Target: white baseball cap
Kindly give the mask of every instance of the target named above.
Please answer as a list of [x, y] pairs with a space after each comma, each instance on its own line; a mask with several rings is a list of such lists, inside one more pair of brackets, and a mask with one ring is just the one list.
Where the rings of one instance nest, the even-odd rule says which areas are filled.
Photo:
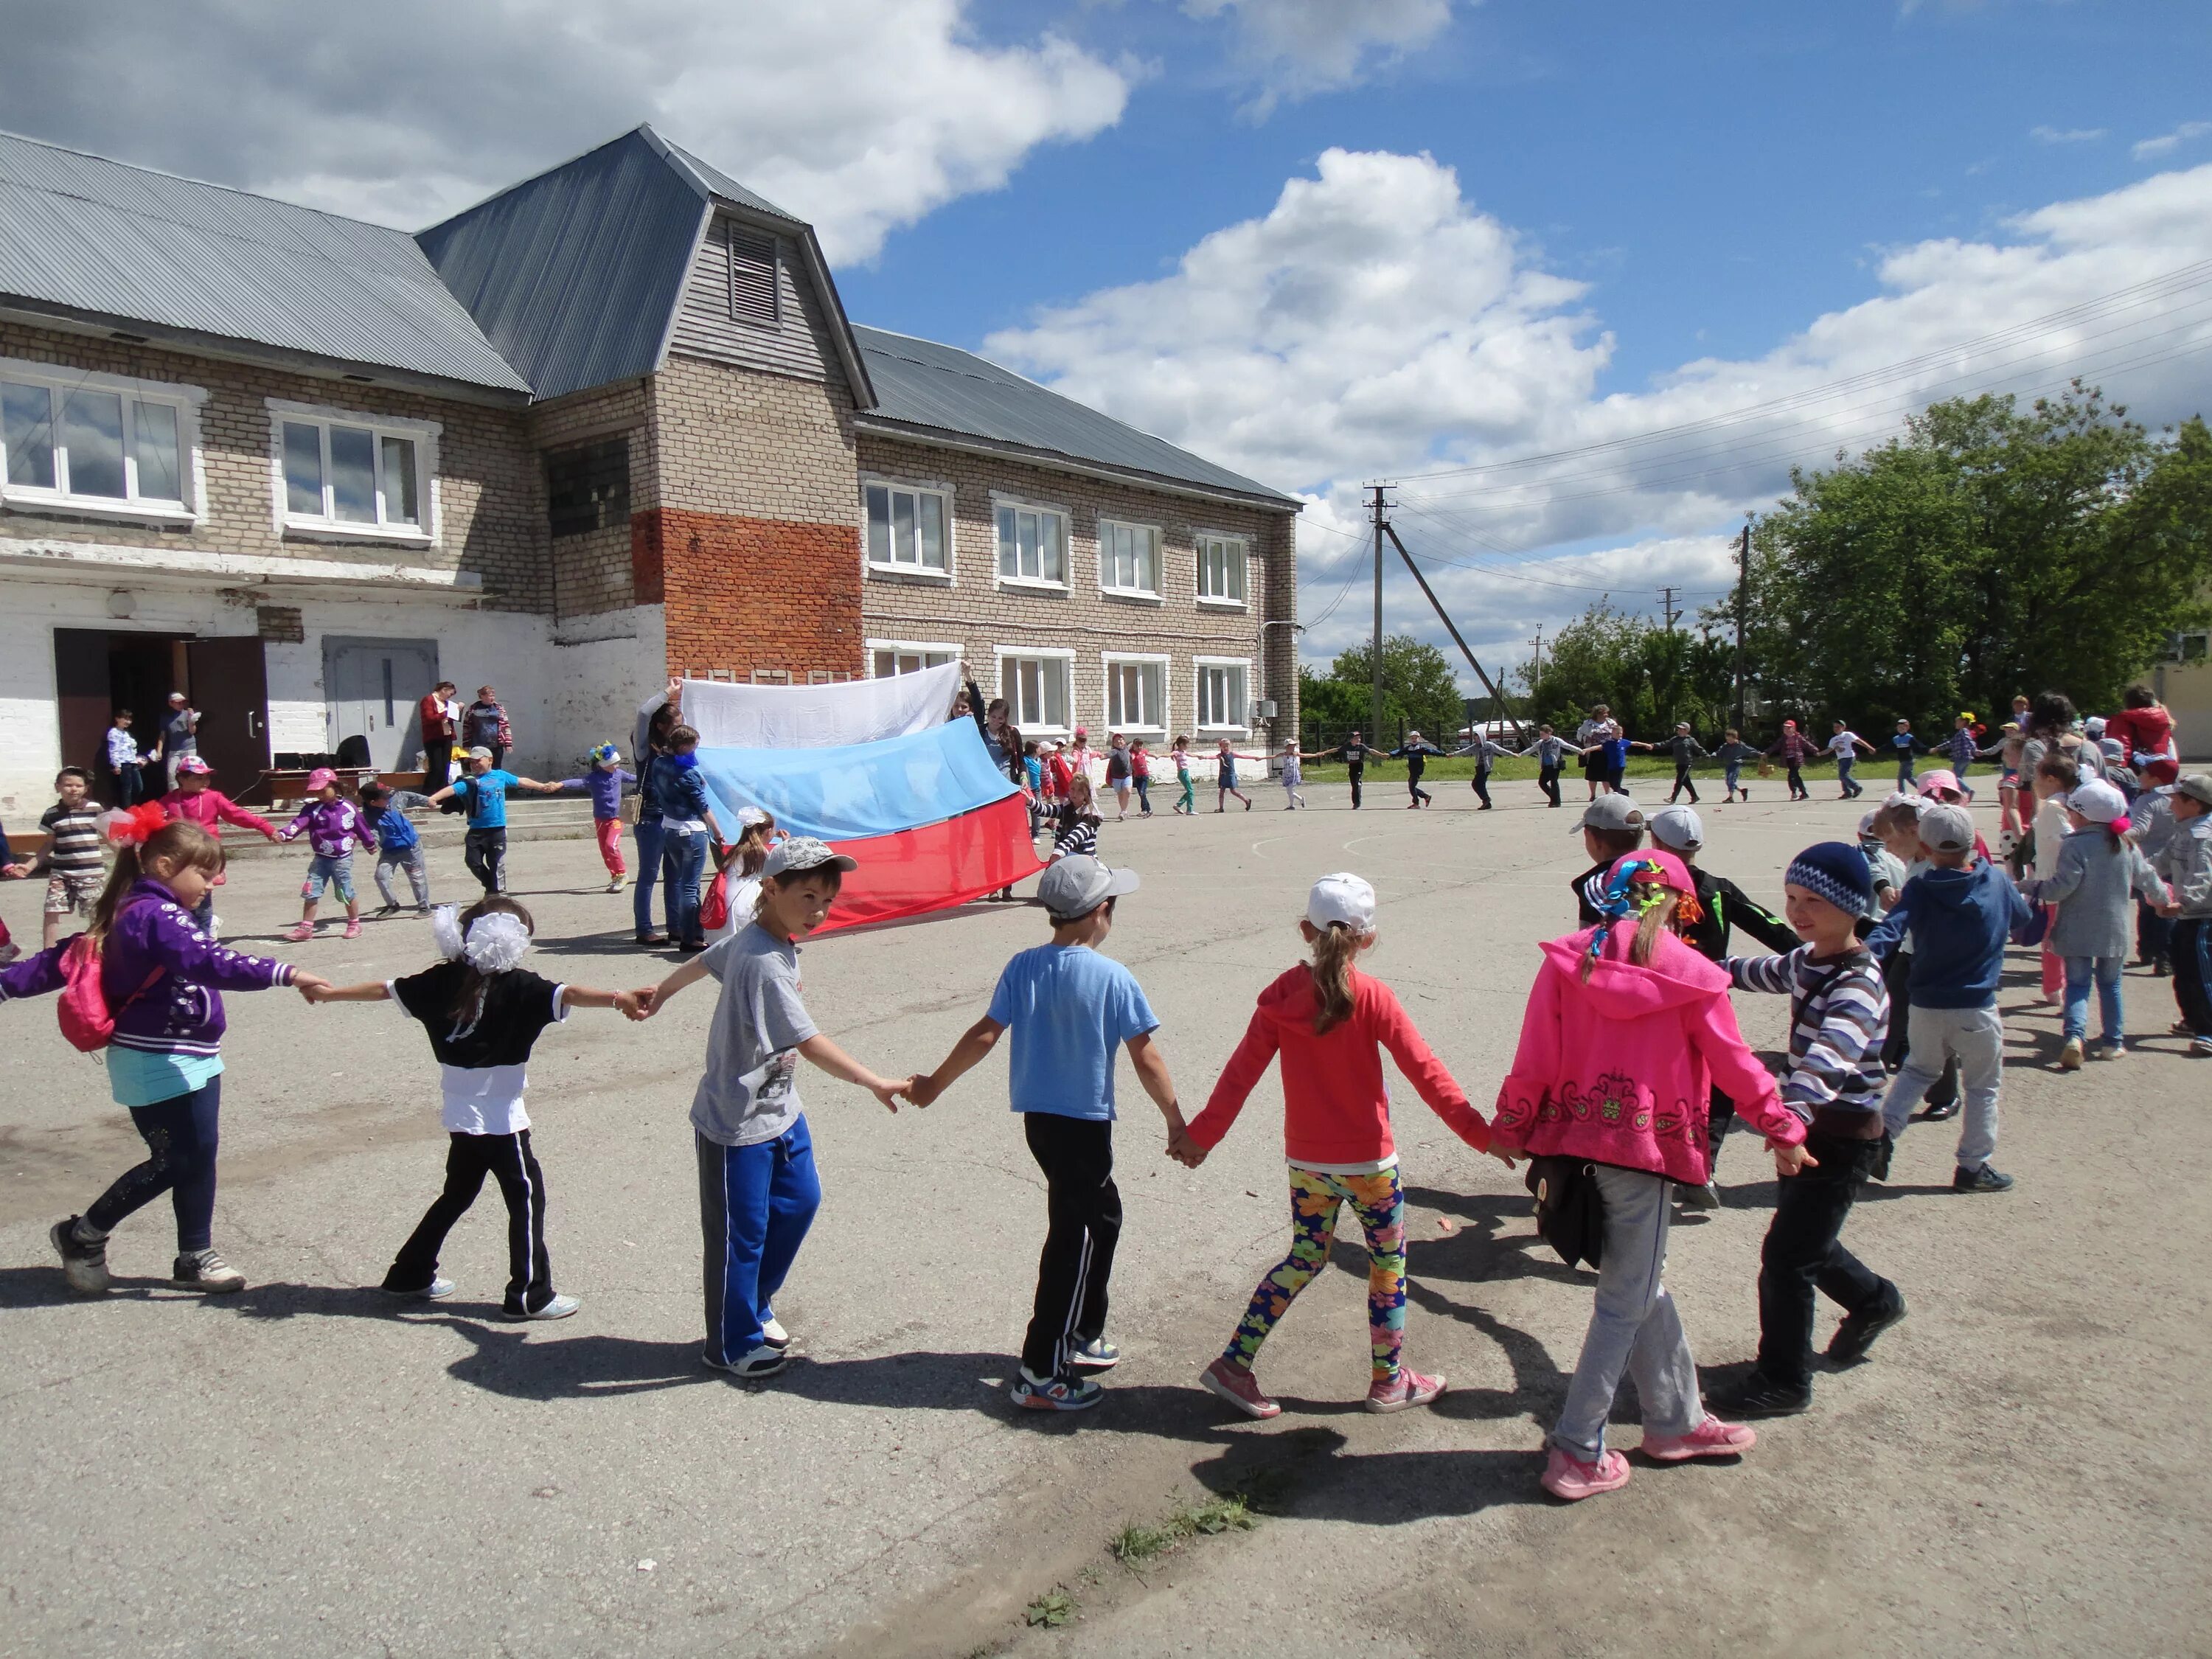
[[1341, 923], [1363, 937], [1374, 933], [1376, 900], [1374, 888], [1364, 879], [1349, 872], [1325, 875], [1310, 888], [1305, 919], [1317, 929], [1325, 930], [1333, 924]]
[[2121, 791], [2110, 783], [2098, 779], [2080, 784], [2066, 799], [2066, 807], [2093, 823], [2107, 824], [2127, 814], [2127, 802]]

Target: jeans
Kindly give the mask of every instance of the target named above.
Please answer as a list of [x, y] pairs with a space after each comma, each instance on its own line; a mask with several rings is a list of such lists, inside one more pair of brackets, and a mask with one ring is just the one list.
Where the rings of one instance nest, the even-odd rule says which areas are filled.
[[1492, 805], [1488, 787], [1489, 775], [1488, 770], [1476, 772], [1472, 781], [1472, 790], [1480, 799], [1485, 810], [1490, 809]]
[[434, 1282], [441, 1250], [452, 1228], [473, 1204], [488, 1174], [497, 1180], [508, 1212], [510, 1272], [504, 1298], [504, 1310], [511, 1314], [535, 1311], [551, 1301], [555, 1294], [544, 1234], [546, 1198], [542, 1172], [532, 1152], [528, 1130], [505, 1134], [451, 1133], [445, 1185], [396, 1256], [382, 1284], [386, 1291], [418, 1292]]
[[1915, 763], [1910, 755], [1899, 757], [1898, 763], [1897, 787], [1899, 791], [1910, 792], [1913, 789], [1915, 781]]
[[1035, 1380], [1049, 1380], [1066, 1369], [1072, 1349], [1103, 1336], [1108, 1310], [1108, 1285], [1122, 1220], [1120, 1196], [1112, 1176], [1111, 1121], [1033, 1111], [1024, 1114], [1024, 1139], [1047, 1182], [1048, 1234], [1040, 1257], [1036, 1292], [1020, 1359], [1024, 1369]]
[[147, 1145], [150, 1157], [117, 1179], [85, 1212], [86, 1225], [106, 1234], [130, 1215], [167, 1191], [172, 1195], [179, 1254], [191, 1254], [211, 1248], [211, 1223], [216, 1182], [221, 1074], [195, 1091], [130, 1110], [133, 1125]]
[[2086, 1038], [2089, 1001], [2093, 980], [2100, 1006], [2100, 1042], [2115, 1048], [2123, 1047], [2124, 1032], [2121, 985], [2124, 959], [2119, 957], [2102, 957], [2072, 956], [2064, 958], [2065, 981], [2063, 1009], [2063, 1032], [2068, 1040]]
[[2172, 920], [2169, 944], [2176, 1001], [2183, 1020], [2199, 1039], [2212, 1037], [2212, 918], [2186, 916]]
[[1883, 1142], [1813, 1134], [1805, 1145], [1816, 1163], [1778, 1181], [1775, 1212], [1763, 1245], [1758, 1288], [1761, 1327], [1756, 1370], [1767, 1380], [1793, 1389], [1809, 1385], [1815, 1287], [1850, 1314], [1874, 1313], [1902, 1300], [1894, 1285], [1868, 1269], [1839, 1240], [1840, 1230], [1867, 1177], [1880, 1163]]
[[1885, 1100], [1884, 1115], [1889, 1134], [1898, 1138], [1912, 1114], [1938, 1080], [1947, 1060], [1955, 1059], [1961, 1071], [1966, 1103], [1956, 1158], [1958, 1167], [1972, 1171], [1987, 1164], [1996, 1146], [2002, 1035], [2002, 1022], [1996, 1008], [1951, 1009], [1913, 1006], [1909, 1009], [1907, 1054]]
[[700, 919], [702, 878], [706, 866], [708, 836], [703, 832], [667, 829], [663, 832], [663, 878], [666, 885], [665, 901], [671, 939], [678, 943], [701, 943], [704, 936]]
[[1699, 799], [1690, 769], [1686, 766], [1678, 766], [1674, 779], [1674, 787], [1668, 799], [1670, 803], [1675, 800], [1681, 792], [1686, 789], [1692, 802], [1696, 803]]
[[1141, 816], [1151, 816], [1152, 811], [1149, 800], [1149, 777], [1138, 777], [1133, 779], [1133, 787], [1139, 801]]
[[506, 851], [506, 830], [504, 826], [468, 830], [465, 836], [465, 862], [487, 894], [503, 890], [505, 886], [503, 866]]
[[1808, 794], [1802, 775], [1802, 763], [1791, 762], [1787, 764], [1787, 778], [1790, 796], [1793, 799], [1805, 798]]
[[428, 907], [429, 902], [425, 854], [422, 846], [418, 842], [402, 848], [380, 848], [374, 872], [376, 886], [386, 905], [400, 904], [391, 884], [391, 873], [395, 871], [404, 871], [407, 876], [417, 909]]
[[145, 792], [142, 768], [131, 763], [115, 769], [115, 805], [118, 809], [126, 809], [135, 805], [143, 798]]
[[2143, 901], [2138, 900], [2136, 916], [2137, 957], [2140, 961], [2151, 964], [2165, 963], [2169, 959], [2171, 938], [2175, 923], [2161, 915]]
[[1672, 1206], [1670, 1183], [1663, 1176], [1601, 1164], [1593, 1166], [1604, 1206], [1604, 1248], [1594, 1310], [1564, 1407], [1550, 1437], [1553, 1443], [1579, 1461], [1595, 1463], [1603, 1454], [1605, 1427], [1625, 1369], [1635, 1382], [1647, 1435], [1687, 1435], [1705, 1419], [1695, 1364], [1674, 1303], [1662, 1281]]
[[1732, 795], [1741, 792], [1741, 762], [1729, 762], [1725, 765], [1724, 778], [1726, 793]]
[[[641, 938], [651, 933], [652, 899], [662, 864], [664, 827], [658, 817], [648, 819], [641, 816], [634, 828], [636, 844], [638, 871], [633, 897], [635, 931]], [[665, 920], [670, 916], [668, 901], [664, 894], [663, 911]]]
[[1560, 774], [1558, 768], [1540, 768], [1539, 787], [1548, 798], [1551, 807], [1559, 807], [1562, 803], [1559, 781]]
[[1431, 793], [1421, 787], [1420, 781], [1423, 773], [1417, 771], [1409, 771], [1407, 784], [1409, 793], [1409, 804], [1418, 805], [1428, 803], [1433, 799]]
[[1362, 792], [1364, 768], [1358, 765], [1352, 765], [1347, 769], [1352, 797], [1352, 804], [1354, 810], [1358, 810], [1362, 804]]
[[1854, 757], [1838, 756], [1837, 762], [1838, 782], [1844, 798], [1854, 799], [1864, 793], [1863, 787], [1857, 782], [1854, 775], [1856, 761]]
[[734, 1363], [761, 1346], [775, 1295], [781, 1288], [820, 1204], [822, 1195], [808, 1127], [803, 1115], [781, 1137], [744, 1146], [725, 1146], [694, 1133], [700, 1179], [707, 1360], [721, 1365]]

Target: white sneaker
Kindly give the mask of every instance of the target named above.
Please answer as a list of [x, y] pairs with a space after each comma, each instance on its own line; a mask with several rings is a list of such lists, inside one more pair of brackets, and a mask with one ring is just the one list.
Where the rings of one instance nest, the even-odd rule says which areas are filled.
[[512, 1321], [548, 1321], [562, 1319], [572, 1316], [579, 1310], [580, 1304], [576, 1297], [557, 1294], [538, 1310], [522, 1311], [503, 1309], [503, 1316]]
[[758, 1379], [774, 1376], [786, 1367], [787, 1357], [783, 1352], [763, 1343], [734, 1362], [717, 1362], [702, 1352], [702, 1362], [710, 1368], [724, 1371], [743, 1379]]
[[454, 1282], [442, 1277], [435, 1277], [428, 1285], [416, 1290], [399, 1291], [383, 1286], [385, 1293], [397, 1299], [434, 1301], [450, 1297], [457, 1289]]
[[792, 1340], [787, 1331], [772, 1315], [763, 1322], [763, 1339], [765, 1346], [780, 1351], [787, 1348]]

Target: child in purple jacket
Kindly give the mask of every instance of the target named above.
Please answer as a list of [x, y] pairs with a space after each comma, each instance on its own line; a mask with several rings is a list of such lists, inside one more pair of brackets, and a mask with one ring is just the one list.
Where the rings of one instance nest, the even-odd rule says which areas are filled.
[[635, 793], [637, 777], [620, 766], [621, 755], [613, 744], [600, 744], [588, 753], [592, 768], [583, 775], [565, 780], [557, 787], [562, 793], [587, 793], [591, 796], [598, 847], [611, 878], [607, 890], [613, 893], [623, 888], [628, 876], [621, 844], [620, 800], [625, 791]]
[[343, 937], [350, 939], [360, 936], [359, 903], [353, 879], [351, 850], [356, 842], [365, 851], [375, 852], [377, 841], [360, 808], [343, 795], [334, 770], [324, 767], [311, 773], [306, 783], [313, 799], [276, 836], [287, 842], [306, 833], [312, 854], [308, 872], [301, 889], [303, 905], [301, 919], [286, 935], [298, 943], [313, 938], [318, 903], [327, 883], [346, 906], [347, 921]]
[[[246, 1280], [211, 1248], [224, 1013], [221, 992], [289, 986], [304, 994], [328, 988], [328, 981], [282, 963], [233, 951], [209, 939], [190, 915], [223, 866], [220, 842], [191, 822], [160, 823], [160, 806], [151, 804], [117, 819], [110, 837], [125, 842], [88, 930], [101, 949], [100, 980], [115, 1026], [105, 1058], [113, 1099], [126, 1108], [149, 1149], [149, 1158], [118, 1178], [83, 1212], [55, 1224], [49, 1233], [71, 1291], [102, 1294], [112, 1283], [105, 1261], [108, 1234], [121, 1220], [167, 1191], [172, 1197], [178, 1238], [171, 1281], [180, 1287], [219, 1293], [242, 1290]], [[75, 937], [0, 970], [0, 1001], [59, 991], [67, 981], [63, 960]]]

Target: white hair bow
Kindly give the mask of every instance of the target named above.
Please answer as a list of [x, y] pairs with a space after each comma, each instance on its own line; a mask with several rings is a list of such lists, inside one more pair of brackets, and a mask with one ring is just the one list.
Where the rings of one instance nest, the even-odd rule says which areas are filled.
[[531, 945], [530, 933], [519, 917], [505, 912], [495, 912], [478, 917], [467, 929], [465, 939], [459, 923], [458, 907], [448, 905], [439, 908], [433, 915], [433, 933], [442, 955], [449, 960], [464, 957], [480, 974], [489, 975], [509, 971], [520, 963]]

